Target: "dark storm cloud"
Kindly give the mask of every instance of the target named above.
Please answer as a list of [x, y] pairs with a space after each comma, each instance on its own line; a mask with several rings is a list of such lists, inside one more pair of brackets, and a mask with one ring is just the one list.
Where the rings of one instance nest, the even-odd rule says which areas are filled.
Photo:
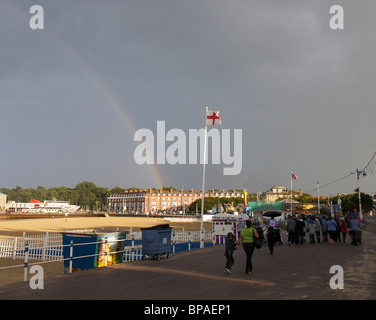
[[[222, 166], [208, 166], [207, 187], [229, 188], [246, 186], [251, 192], [262, 191], [274, 185], [289, 185], [291, 169], [300, 176], [295, 188], [311, 189], [319, 179], [323, 183], [336, 179], [367, 163], [374, 151], [372, 129], [375, 75], [374, 13], [376, 6], [372, 1], [341, 1], [345, 11], [345, 30], [329, 29], [330, 5], [327, 1], [166, 1], [38, 1], [45, 9], [45, 31], [33, 31], [28, 28], [28, 1], [3, 2], [0, 17], [2, 51], [0, 57], [0, 102], [7, 119], [2, 118], [1, 135], [12, 136], [2, 144], [9, 156], [2, 160], [2, 186], [73, 185], [85, 179], [110, 188], [115, 185], [147, 187], [155, 183], [148, 168], [135, 164], [133, 135], [120, 114], [125, 115], [135, 128], [149, 128], [155, 132], [157, 120], [165, 120], [167, 129], [180, 128], [185, 130], [202, 127], [205, 103], [222, 111], [222, 128], [243, 129], [243, 170], [241, 175], [232, 177], [221, 176]], [[158, 165], [166, 185], [200, 188], [202, 169], [200, 165]], [[355, 183], [354, 179], [322, 192], [351, 192]], [[372, 193], [374, 179], [372, 175], [364, 179], [364, 187]]]

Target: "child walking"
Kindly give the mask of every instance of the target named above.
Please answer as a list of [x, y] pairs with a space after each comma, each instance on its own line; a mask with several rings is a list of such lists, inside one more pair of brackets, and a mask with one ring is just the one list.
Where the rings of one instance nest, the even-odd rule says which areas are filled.
[[224, 273], [231, 274], [231, 268], [233, 265], [234, 264], [233, 251], [238, 249], [238, 245], [236, 241], [235, 240], [234, 234], [230, 232], [227, 236], [226, 239], [226, 250], [225, 248], [226, 263], [224, 271]]
[[341, 230], [343, 241], [344, 244], [345, 242], [347, 232], [348, 234], [348, 229], [346, 224], [345, 221], [342, 221], [341, 226]]

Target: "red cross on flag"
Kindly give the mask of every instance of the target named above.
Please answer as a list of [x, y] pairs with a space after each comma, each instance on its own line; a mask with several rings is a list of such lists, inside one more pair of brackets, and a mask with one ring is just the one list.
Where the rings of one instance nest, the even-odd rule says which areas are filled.
[[209, 125], [221, 125], [221, 120], [219, 116], [219, 112], [221, 111], [213, 111], [209, 110], [207, 111], [206, 120], [206, 124]]

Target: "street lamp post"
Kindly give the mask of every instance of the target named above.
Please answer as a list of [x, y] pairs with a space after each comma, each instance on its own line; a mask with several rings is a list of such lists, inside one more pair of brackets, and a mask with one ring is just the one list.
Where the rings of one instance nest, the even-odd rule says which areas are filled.
[[357, 180], [358, 186], [357, 191], [358, 189], [359, 208], [359, 218], [362, 219], [362, 209], [361, 200], [360, 187], [360, 183], [359, 179], [360, 175], [366, 176], [365, 170], [360, 170], [360, 172], [357, 168], [356, 170], [357, 174]]
[[318, 195], [318, 207], [317, 212], [319, 216], [320, 214], [320, 198], [319, 185], [319, 181], [317, 181], [317, 185]]

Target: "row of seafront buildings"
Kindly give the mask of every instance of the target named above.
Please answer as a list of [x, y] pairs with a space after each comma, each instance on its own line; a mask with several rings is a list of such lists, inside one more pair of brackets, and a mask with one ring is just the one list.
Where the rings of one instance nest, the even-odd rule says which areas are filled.
[[[108, 212], [122, 213], [125, 212], [138, 212], [175, 211], [184, 211], [194, 201], [202, 198], [202, 191], [186, 190], [175, 190], [171, 188], [169, 191], [161, 189], [157, 190], [151, 188], [149, 189], [125, 190], [124, 193], [113, 194], [108, 197], [107, 202]], [[79, 210], [77, 206], [71, 205], [66, 201], [51, 201], [47, 200], [42, 203], [38, 201], [33, 200], [28, 203], [17, 203], [14, 201], [7, 202], [7, 195], [0, 193], [0, 210], [25, 211], [52, 213], [57, 211], [72, 212]], [[288, 197], [290, 194], [288, 188], [279, 186], [274, 186], [261, 194], [261, 201], [273, 202], [282, 197]], [[218, 197], [222, 198], [239, 197], [244, 198], [244, 192], [237, 190], [220, 191], [216, 190], [205, 191], [205, 197]]]
[[[107, 205], [109, 213], [141, 212], [142, 213], [170, 211], [174, 212], [185, 211], [191, 203], [198, 199], [202, 199], [202, 191], [186, 190], [182, 189], [178, 190], [171, 189], [167, 191], [162, 189], [158, 190], [149, 188], [151, 189], [126, 190], [124, 193], [112, 194], [107, 199]], [[223, 191], [214, 190], [204, 191], [204, 197], [218, 197], [223, 198], [240, 197], [244, 198], [244, 192], [237, 190]]]
[[[109, 213], [148, 213], [168, 211], [177, 212], [186, 210], [191, 203], [198, 199], [202, 198], [202, 191], [186, 190], [182, 189], [178, 190], [171, 189], [167, 191], [162, 189], [158, 190], [150, 188], [151, 189], [124, 190], [125, 192], [110, 195], [107, 199], [107, 209]], [[6, 201], [7, 195], [0, 193], [0, 210], [19, 212], [48, 213], [73, 213], [79, 210], [79, 206], [71, 205], [67, 201], [47, 200], [43, 202], [35, 200], [25, 203], [20, 203], [13, 201]], [[223, 198], [240, 197], [244, 198], [244, 192], [237, 190], [226, 191], [210, 190], [204, 193], [204, 197], [218, 197]]]
[[[202, 198], [202, 192], [198, 191], [181, 189], [182, 190], [170, 189], [171, 190], [159, 189], [149, 189], [125, 190], [125, 192], [110, 195], [107, 199], [107, 209], [109, 213], [134, 213], [138, 212], [142, 213], [159, 212], [184, 212], [190, 204], [197, 200]], [[0, 193], [0, 210], [9, 210], [19, 212], [54, 213], [56, 212], [71, 213], [76, 212], [80, 207], [71, 205], [66, 201], [51, 201], [47, 200], [42, 203], [33, 199], [30, 203], [17, 203], [13, 201], [6, 202], [7, 195]], [[274, 202], [284, 198], [289, 199], [291, 194], [288, 188], [281, 186], [275, 186], [262, 193], [260, 200], [264, 202]], [[216, 190], [209, 190], [204, 193], [204, 197], [218, 197], [223, 198], [240, 197], [244, 198], [245, 195], [243, 191], [237, 190], [220, 191]], [[298, 193], [293, 191], [293, 197], [303, 193], [300, 189]], [[372, 199], [376, 205], [376, 195], [372, 192]], [[294, 200], [293, 203], [298, 203]]]
[[7, 201], [7, 195], [0, 192], [0, 210], [17, 212], [38, 213], [72, 213], [76, 212], [80, 207], [75, 205], [70, 205], [68, 201], [48, 200], [41, 202], [37, 200], [32, 200], [29, 202], [23, 202]]

